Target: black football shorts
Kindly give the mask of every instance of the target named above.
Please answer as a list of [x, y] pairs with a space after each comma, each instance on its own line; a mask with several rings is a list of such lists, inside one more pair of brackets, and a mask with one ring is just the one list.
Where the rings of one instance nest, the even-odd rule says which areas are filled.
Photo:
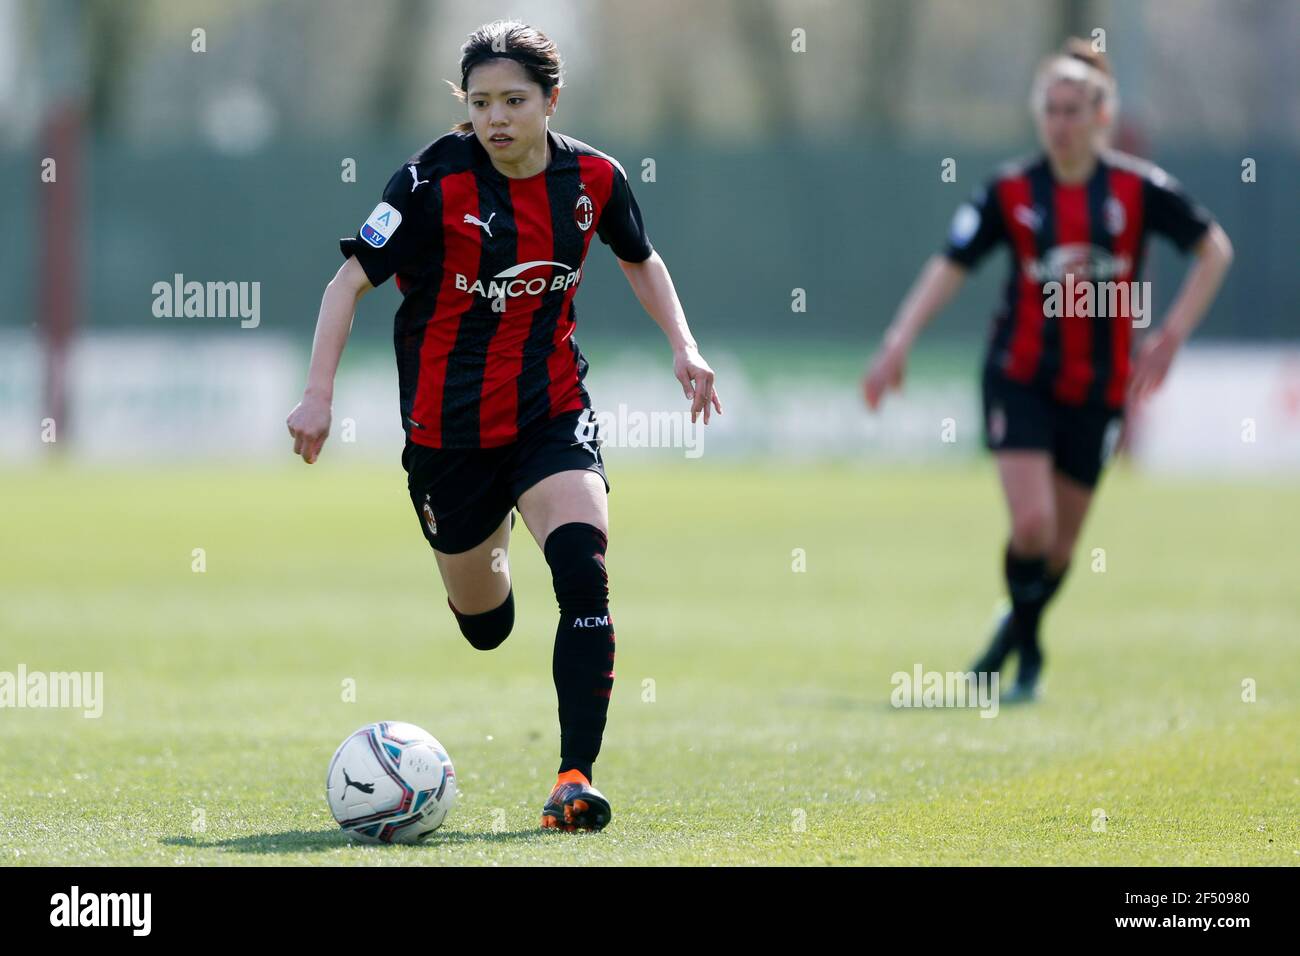
[[491, 448], [432, 448], [407, 441], [401, 459], [407, 473], [409, 494], [426, 539], [436, 551], [449, 554], [471, 550], [496, 531], [528, 488], [554, 473], [571, 470], [588, 470], [599, 474], [609, 492], [595, 416], [589, 408], [562, 414], [526, 427], [512, 444]]
[[1055, 470], [1085, 487], [1094, 488], [1118, 441], [1122, 420], [1122, 411], [1094, 405], [1073, 406], [1064, 404], [1037, 388], [1011, 381], [993, 369], [985, 369], [983, 377], [984, 444], [993, 452], [1013, 450], [1044, 450], [1051, 454]]

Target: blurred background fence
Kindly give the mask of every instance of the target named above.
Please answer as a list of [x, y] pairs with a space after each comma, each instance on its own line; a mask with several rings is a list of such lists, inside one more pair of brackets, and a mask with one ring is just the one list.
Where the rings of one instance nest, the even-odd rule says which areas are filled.
[[[765, 417], [819, 417], [826, 434], [809, 452], [872, 454], [930, 443], [930, 416], [953, 404], [972, 415], [974, 371], [1007, 264], [995, 257], [924, 340], [919, 403], [872, 422], [857, 405], [854, 378], [925, 256], [941, 245], [953, 209], [1000, 161], [1036, 148], [1026, 94], [1035, 63], [1070, 33], [1103, 39], [1121, 85], [1121, 144], [1164, 165], [1222, 221], [1237, 246], [1237, 263], [1196, 341], [1258, 356], [1274, 382], [1263, 400], [1295, 447], [1300, 447], [1300, 401], [1294, 353], [1300, 284], [1300, 70], [1293, 50], [1300, 19], [1298, 2], [943, 0], [670, 0], [658, 3], [539, 0], [508, 5], [420, 0], [43, 2], [0, 0], [0, 287], [9, 308], [0, 311], [0, 455], [38, 454], [40, 422], [53, 413], [72, 448], [90, 449], [110, 406], [122, 408], [122, 434], [102, 447], [177, 453], [156, 415], [209, 405], [214, 416], [243, 401], [245, 418], [209, 431], [248, 451], [272, 444], [302, 376], [322, 287], [339, 263], [336, 238], [355, 231], [402, 160], [464, 115], [443, 80], [458, 77], [458, 45], [483, 20], [513, 14], [549, 32], [566, 58], [565, 88], [552, 127], [614, 154], [629, 171], [652, 240], [667, 262], [705, 354], [733, 371], [737, 401], [715, 447], [783, 453], [819, 429], [796, 424], [774, 444]], [[597, 402], [673, 403], [658, 331], [640, 309], [605, 247], [595, 247], [584, 273], [577, 334], [605, 388]], [[382, 447], [399, 435], [388, 345], [397, 292], [387, 289], [363, 299], [343, 374], [386, 420]], [[261, 309], [255, 329], [228, 318], [156, 318], [154, 284], [184, 280], [258, 283]], [[1158, 309], [1173, 296], [1186, 263], [1156, 241], [1149, 271]], [[43, 344], [71, 342], [66, 402], [60, 405]], [[915, 443], [889, 441], [894, 428], [917, 429]], [[942, 161], [957, 160], [956, 183], [940, 179]], [[1231, 390], [1239, 380], [1210, 373], [1209, 386]], [[215, 355], [229, 363], [212, 389]], [[100, 332], [119, 336], [118, 346], [98, 346]], [[227, 441], [190, 446], [224, 454]]]

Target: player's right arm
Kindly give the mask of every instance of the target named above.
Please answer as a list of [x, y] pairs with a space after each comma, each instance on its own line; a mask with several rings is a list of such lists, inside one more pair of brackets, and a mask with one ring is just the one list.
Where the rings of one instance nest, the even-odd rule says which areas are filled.
[[903, 301], [885, 333], [882, 344], [870, 364], [863, 383], [864, 397], [872, 411], [877, 409], [886, 391], [901, 389], [907, 357], [911, 347], [922, 330], [955, 295], [964, 282], [967, 270], [943, 255], [934, 255], [926, 263]]
[[946, 248], [942, 254], [932, 256], [926, 263], [903, 301], [886, 331], [881, 345], [869, 366], [863, 381], [864, 398], [872, 411], [878, 407], [886, 391], [901, 389], [908, 353], [922, 330], [954, 297], [963, 284], [967, 273], [993, 248], [1006, 237], [994, 188], [992, 184], [976, 191], [974, 196], [958, 208], [953, 218]]
[[294, 452], [310, 465], [316, 460], [329, 433], [335, 375], [352, 326], [357, 303], [362, 295], [373, 287], [365, 271], [355, 256], [350, 256], [339, 269], [325, 289], [318, 317], [306, 387], [302, 399], [285, 420], [294, 442]]
[[407, 163], [390, 177], [381, 200], [354, 236], [340, 240], [339, 247], [345, 261], [325, 290], [318, 318], [307, 384], [302, 400], [286, 421], [294, 441], [294, 450], [308, 465], [315, 462], [329, 431], [334, 380], [360, 297], [398, 272], [419, 271], [428, 254], [432, 224], [438, 222], [436, 191], [432, 189], [427, 178], [420, 178], [416, 165]]

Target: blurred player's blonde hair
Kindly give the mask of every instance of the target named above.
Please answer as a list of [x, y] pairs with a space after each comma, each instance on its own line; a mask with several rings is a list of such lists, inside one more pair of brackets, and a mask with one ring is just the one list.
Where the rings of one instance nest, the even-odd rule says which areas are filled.
[[1099, 110], [1102, 120], [1099, 147], [1108, 145], [1119, 107], [1118, 89], [1106, 54], [1096, 50], [1091, 42], [1078, 37], [1070, 37], [1060, 50], [1049, 55], [1038, 66], [1031, 85], [1030, 108], [1037, 116], [1045, 107], [1047, 91], [1055, 83], [1062, 80], [1080, 84], [1090, 92], [1093, 106]]

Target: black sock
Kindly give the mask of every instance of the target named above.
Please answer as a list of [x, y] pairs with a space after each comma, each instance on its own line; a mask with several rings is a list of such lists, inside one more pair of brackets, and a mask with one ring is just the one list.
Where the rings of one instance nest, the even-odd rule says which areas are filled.
[[[1013, 556], [1008, 546], [1006, 554], [1006, 574], [1009, 590], [1012, 594], [1014, 631], [1017, 647], [1023, 655], [1033, 660], [1042, 656], [1039, 644], [1039, 627], [1043, 611], [1056, 594], [1069, 569], [1068, 564], [1054, 574], [1047, 567], [1046, 562], [1031, 558], [1026, 559]], [[1041, 590], [1037, 591], [1030, 585], [1038, 576], [1041, 562]], [[1018, 603], [1015, 597], [1016, 590], [1021, 594], [1022, 600]]]
[[1023, 660], [1041, 658], [1041, 651], [1038, 645], [1038, 628], [1040, 616], [1053, 587], [1049, 583], [1045, 557], [1021, 557], [1014, 554], [1008, 545], [1005, 554], [1004, 569], [1012, 610], [1012, 622], [1016, 646]]
[[1054, 574], [1049, 570], [1046, 573], [1045, 579], [1046, 585], [1046, 590], [1043, 602], [1044, 608], [1049, 604], [1059, 589], [1061, 584], [1069, 569], [1068, 563], [1058, 572]]
[[615, 636], [608, 603], [608, 580], [605, 567], [606, 536], [598, 529], [586, 523], [575, 522], [562, 525], [548, 534], [543, 551], [551, 572], [560, 613], [553, 658], [553, 676], [557, 693], [561, 740], [561, 761], [559, 772], [575, 769], [591, 780], [593, 763], [599, 754], [614, 677]]
[[459, 611], [448, 597], [448, 604], [453, 613], [464, 636], [473, 647], [480, 650], [492, 650], [499, 646], [510, 634], [514, 623], [514, 604], [512, 588], [501, 604], [496, 608], [477, 614], [465, 614]]

